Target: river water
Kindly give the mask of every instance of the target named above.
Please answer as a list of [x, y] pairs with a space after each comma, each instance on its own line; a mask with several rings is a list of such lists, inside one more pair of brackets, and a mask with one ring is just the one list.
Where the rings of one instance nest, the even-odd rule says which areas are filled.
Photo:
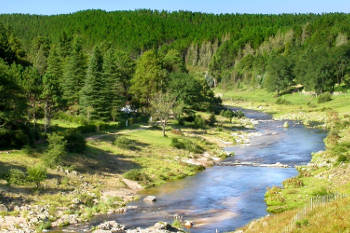
[[100, 217], [93, 220], [90, 226], [86, 226], [73, 230], [80, 232], [91, 226], [107, 220], [115, 220], [129, 228], [150, 226], [159, 221], [172, 222], [175, 214], [194, 222], [194, 227], [190, 232], [195, 233], [206, 233], [231, 231], [248, 223], [252, 220], [267, 215], [264, 197], [267, 188], [276, 185], [280, 186], [283, 180], [298, 174], [294, 166], [307, 163], [311, 158], [311, 153], [319, 151], [324, 149], [323, 138], [327, 135], [324, 131], [306, 128], [297, 122], [289, 121], [289, 128], [283, 128], [284, 121], [272, 120], [271, 115], [251, 110], [244, 110], [246, 116], [257, 121], [256, 130], [249, 130], [250, 140], [249, 144], [228, 147], [224, 150], [234, 152], [235, 156], [227, 159], [226, 161], [235, 161], [254, 162], [266, 164], [272, 164], [278, 162], [290, 165], [291, 168], [216, 166], [209, 168], [193, 177], [188, 177], [182, 180], [166, 184], [149, 191], [152, 194], [157, 196], [157, 201], [153, 204], [146, 204], [142, 200], [129, 204], [139, 208], [129, 210], [123, 215], [116, 215]]

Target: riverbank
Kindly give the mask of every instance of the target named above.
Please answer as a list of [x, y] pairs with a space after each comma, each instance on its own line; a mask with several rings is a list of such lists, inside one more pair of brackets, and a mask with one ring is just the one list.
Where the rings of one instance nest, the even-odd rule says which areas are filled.
[[[161, 129], [139, 125], [133, 125], [127, 129], [105, 132], [87, 136], [87, 149], [84, 155], [71, 156], [66, 166], [48, 170], [48, 178], [43, 182], [41, 191], [34, 191], [30, 184], [16, 184], [7, 185], [6, 180], [1, 180], [0, 186], [1, 192], [1, 201], [0, 232], [15, 232], [21, 229], [25, 232], [31, 232], [74, 224], [90, 220], [94, 216], [101, 214], [123, 213], [129, 209], [124, 206], [129, 202], [138, 198], [138, 193], [144, 189], [193, 175], [227, 156], [221, 149], [225, 146], [239, 142], [244, 136], [244, 131], [238, 135], [232, 135], [232, 129], [242, 129], [255, 127], [248, 119], [234, 119], [232, 123], [227, 119], [216, 115], [216, 124], [205, 129], [197, 129], [189, 127], [179, 127], [171, 123], [168, 128], [167, 137], [163, 137]], [[29, 164], [39, 164], [44, 151], [37, 150], [29, 152], [25, 150], [1, 151], [0, 162], [1, 169], [7, 169], [14, 168], [23, 169]], [[127, 147], [122, 146], [115, 143], [116, 139], [121, 137], [129, 139]], [[173, 144], [174, 138], [190, 146], [177, 148]], [[68, 126], [66, 122], [55, 121], [56, 126]], [[199, 112], [205, 120], [209, 120], [209, 114]], [[70, 127], [78, 127], [74, 125]]]
[[302, 121], [305, 126], [310, 127], [319, 127], [326, 128], [327, 113], [334, 111], [343, 116], [350, 113], [350, 104], [349, 106], [350, 93], [342, 93], [332, 96], [330, 101], [320, 103], [317, 97], [301, 93], [297, 93], [287, 94], [280, 97], [275, 97], [274, 94], [263, 89], [243, 89], [225, 90], [217, 89], [216, 94], [221, 97], [226, 105], [234, 106], [261, 111], [271, 114], [275, 120], [293, 120]]
[[266, 191], [265, 198], [268, 211], [273, 214], [254, 221], [235, 232], [304, 232], [344, 232], [350, 228], [350, 223], [344, 220], [350, 217], [348, 204], [350, 191], [350, 169], [348, 165], [350, 152], [349, 141], [350, 123], [348, 115], [350, 111], [349, 101], [350, 97], [348, 94], [333, 96], [331, 101], [324, 103], [317, 103], [317, 98], [299, 93], [290, 94], [279, 98], [274, 98], [272, 94], [262, 90], [248, 91], [236, 90], [220, 94], [226, 104], [263, 111], [272, 114], [274, 119], [287, 120], [298, 120], [308, 127], [317, 127], [329, 130], [329, 134], [325, 140], [326, 150], [312, 154], [312, 160], [307, 165], [298, 167], [298, 176], [285, 180], [282, 187], [272, 187]]

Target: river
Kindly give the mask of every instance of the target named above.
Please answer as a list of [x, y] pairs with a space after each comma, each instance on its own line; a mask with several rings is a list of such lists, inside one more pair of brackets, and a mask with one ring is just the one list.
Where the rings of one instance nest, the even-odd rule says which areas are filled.
[[[258, 122], [254, 130], [250, 130], [250, 142], [246, 144], [228, 147], [224, 150], [234, 152], [235, 156], [227, 159], [226, 161], [253, 162], [268, 164], [278, 163], [287, 164], [292, 168], [287, 168], [232, 166], [216, 166], [209, 168], [193, 177], [188, 177], [182, 180], [169, 183], [148, 191], [148, 192], [157, 196], [157, 201], [153, 204], [146, 204], [142, 200], [129, 204], [138, 208], [129, 210], [126, 214], [95, 218], [90, 224], [94, 225], [107, 220], [114, 220], [131, 228], [149, 226], [159, 221], [166, 221], [172, 223], [174, 215], [179, 215], [194, 222], [194, 227], [190, 232], [195, 233], [224, 232], [231, 231], [248, 223], [252, 220], [267, 215], [264, 197], [267, 188], [276, 185], [280, 186], [283, 180], [298, 174], [294, 166], [304, 164], [311, 160], [311, 152], [316, 152], [324, 149], [323, 139], [326, 135], [325, 131], [307, 128], [297, 122], [289, 121], [289, 128], [283, 128], [284, 121], [272, 120], [270, 115], [256, 111], [244, 110], [246, 116]], [[80, 229], [73, 230], [81, 232], [91, 226], [84, 226]]]

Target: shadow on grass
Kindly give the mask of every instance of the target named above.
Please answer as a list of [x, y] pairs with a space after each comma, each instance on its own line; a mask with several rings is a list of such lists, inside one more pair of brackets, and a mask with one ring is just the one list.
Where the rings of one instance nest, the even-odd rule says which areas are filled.
[[77, 155], [73, 157], [69, 158], [68, 162], [75, 167], [76, 170], [83, 173], [98, 174], [107, 172], [108, 173], [117, 174], [121, 174], [131, 169], [140, 168], [142, 167], [140, 165], [129, 160], [130, 157], [124, 155], [118, 154], [118, 155], [111, 153], [105, 151], [91, 146], [89, 146], [84, 154], [85, 155]]
[[[139, 151], [143, 148], [142, 147], [150, 146], [149, 145], [148, 143], [144, 143], [133, 139], [128, 138], [127, 136], [114, 134], [107, 134], [93, 140], [98, 141], [102, 141], [110, 143], [123, 149], [126, 149], [135, 151]], [[116, 139], [119, 138], [123, 138], [123, 140], [118, 142], [118, 140], [116, 143]]]

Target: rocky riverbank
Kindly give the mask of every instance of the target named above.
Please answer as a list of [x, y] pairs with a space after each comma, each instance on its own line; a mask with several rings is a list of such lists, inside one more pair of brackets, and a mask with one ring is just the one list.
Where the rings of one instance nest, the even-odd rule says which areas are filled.
[[[126, 207], [127, 203], [138, 198], [138, 193], [146, 187], [143, 182], [129, 179], [120, 172], [120, 168], [131, 166], [127, 165], [134, 161], [126, 160], [121, 156], [114, 155], [114, 153], [123, 153], [131, 157], [137, 152], [137, 162], [140, 162], [140, 156], [148, 160], [153, 153], [152, 164], [157, 165], [167, 159], [167, 167], [172, 164], [180, 167], [171, 168], [173, 175], [178, 175], [174, 172], [180, 173], [176, 179], [182, 178], [188, 175], [193, 175], [202, 168], [211, 166], [229, 155], [222, 152], [222, 148], [228, 144], [240, 143], [247, 140], [244, 132], [232, 134], [231, 127], [241, 129], [254, 128], [254, 123], [247, 119], [238, 119], [232, 122], [219, 116], [217, 125], [206, 130], [188, 129], [181, 130], [181, 137], [194, 141], [206, 150], [202, 153], [189, 153], [183, 150], [177, 150], [171, 147], [167, 148], [154, 142], [163, 138], [154, 135], [154, 130], [145, 129], [127, 130], [113, 134], [100, 135], [96, 138], [88, 139], [88, 145], [97, 149], [96, 160], [87, 158], [79, 162], [80, 169], [72, 167], [61, 167], [49, 170], [49, 179], [43, 182], [41, 191], [33, 191], [32, 188], [24, 185], [8, 186], [4, 180], [0, 180], [0, 233], [14, 232], [29, 233], [52, 228], [62, 227], [88, 221], [94, 216], [104, 214], [124, 213], [131, 207]], [[136, 151], [117, 150], [115, 146], [106, 140], [121, 134], [127, 136], [136, 137], [145, 147]], [[24, 156], [21, 151], [10, 151], [5, 154], [15, 164], [39, 163], [40, 154]], [[155, 165], [153, 170], [157, 171], [160, 177], [168, 176], [169, 169], [160, 170]], [[147, 177], [147, 179], [157, 180], [157, 177]], [[161, 154], [154, 159], [154, 153]], [[81, 172], [87, 168], [87, 172]], [[175, 178], [170, 177], [169, 181]]]

